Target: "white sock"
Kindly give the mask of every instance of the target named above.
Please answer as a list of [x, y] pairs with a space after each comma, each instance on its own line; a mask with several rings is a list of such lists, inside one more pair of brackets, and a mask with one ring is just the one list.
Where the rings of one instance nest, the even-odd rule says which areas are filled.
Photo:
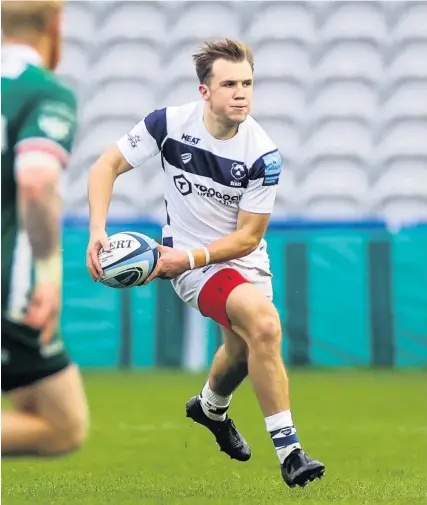
[[296, 434], [296, 429], [293, 423], [292, 419], [291, 410], [286, 410], [265, 418], [266, 428], [269, 432], [277, 453], [278, 459], [282, 465], [284, 461], [294, 449], [300, 449], [301, 447]]
[[209, 387], [209, 379], [204, 386], [199, 396], [201, 403], [202, 409], [206, 416], [213, 420], [218, 421], [224, 421], [226, 418], [226, 411], [227, 411], [231, 401], [232, 395], [224, 397], [217, 394]]

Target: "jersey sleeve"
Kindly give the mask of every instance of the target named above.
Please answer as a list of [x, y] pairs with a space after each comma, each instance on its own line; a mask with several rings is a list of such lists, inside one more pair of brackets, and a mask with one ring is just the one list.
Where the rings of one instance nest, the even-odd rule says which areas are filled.
[[51, 163], [56, 163], [62, 167], [66, 167], [73, 144], [76, 128], [77, 105], [74, 94], [66, 88], [58, 87], [47, 88], [30, 108], [19, 127], [15, 149], [16, 153], [16, 168], [42, 162]]
[[252, 166], [249, 175], [249, 183], [242, 196], [239, 207], [244, 211], [263, 214], [268, 214], [272, 213], [273, 209], [281, 170], [282, 162], [280, 154], [277, 149], [258, 158]]
[[125, 135], [116, 143], [122, 155], [131, 166], [135, 167], [156, 155], [160, 152], [162, 144], [167, 135], [166, 108], [153, 111], [138, 123]]

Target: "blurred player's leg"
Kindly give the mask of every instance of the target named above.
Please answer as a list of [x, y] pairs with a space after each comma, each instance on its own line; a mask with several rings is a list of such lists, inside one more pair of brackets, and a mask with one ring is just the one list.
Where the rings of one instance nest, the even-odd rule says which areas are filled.
[[232, 393], [244, 379], [247, 375], [247, 345], [240, 337], [229, 329], [223, 328], [223, 334], [224, 344], [220, 347], [215, 355], [208, 379], [199, 396], [191, 398], [187, 405], [187, 415], [197, 422], [207, 427], [215, 436], [220, 449], [226, 453], [232, 458], [242, 461], [246, 461], [250, 458], [251, 452], [247, 443], [237, 430], [227, 413], [232, 397]]
[[78, 448], [83, 442], [87, 434], [88, 416], [86, 402], [80, 375], [76, 366], [70, 365], [65, 369], [38, 382], [9, 392], [8, 396], [16, 411], [2, 410], [2, 455], [15, 455], [19, 454], [49, 456], [66, 453]]
[[[28, 447], [37, 447], [40, 441], [50, 436], [51, 429], [49, 423], [33, 412], [34, 408], [31, 390], [31, 386], [18, 389], [9, 395], [9, 398], [16, 410], [10, 410], [2, 409], [2, 455], [28, 453]], [[36, 453], [32, 449], [30, 453]]]

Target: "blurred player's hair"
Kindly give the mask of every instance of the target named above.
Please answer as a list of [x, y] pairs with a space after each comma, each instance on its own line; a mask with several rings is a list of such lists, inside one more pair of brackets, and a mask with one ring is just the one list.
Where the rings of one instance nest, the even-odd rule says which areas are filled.
[[196, 67], [196, 71], [200, 84], [207, 84], [212, 76], [212, 67], [214, 62], [219, 59], [224, 59], [235, 62], [248, 61], [253, 71], [254, 67], [254, 63], [253, 54], [250, 48], [243, 42], [226, 38], [221, 40], [211, 41], [204, 42], [199, 52], [193, 55], [193, 60]]
[[28, 1], [14, 0], [3, 0], [1, 3], [1, 23], [2, 37], [24, 37], [32, 36], [36, 37], [43, 34], [48, 28], [54, 17], [63, 7], [63, 2], [58, 0], [46, 1], [33, 0]]

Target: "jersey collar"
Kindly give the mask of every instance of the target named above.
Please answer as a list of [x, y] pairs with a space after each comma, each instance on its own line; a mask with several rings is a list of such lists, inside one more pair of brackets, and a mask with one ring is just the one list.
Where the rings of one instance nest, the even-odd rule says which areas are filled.
[[205, 135], [209, 138], [210, 141], [219, 145], [223, 145], [228, 144], [226, 145], [234, 144], [240, 141], [241, 137], [241, 133], [245, 127], [247, 117], [241, 124], [240, 123], [238, 130], [234, 136], [228, 139], [217, 139], [209, 132], [204, 123], [203, 114], [204, 116], [204, 102], [199, 100], [199, 114], [198, 112], [199, 118], [199, 122]]
[[5, 44], [2, 48], [2, 55], [13, 54], [13, 56], [22, 60], [32, 65], [38, 66], [42, 66], [42, 58], [40, 54], [33, 47], [23, 44]]

